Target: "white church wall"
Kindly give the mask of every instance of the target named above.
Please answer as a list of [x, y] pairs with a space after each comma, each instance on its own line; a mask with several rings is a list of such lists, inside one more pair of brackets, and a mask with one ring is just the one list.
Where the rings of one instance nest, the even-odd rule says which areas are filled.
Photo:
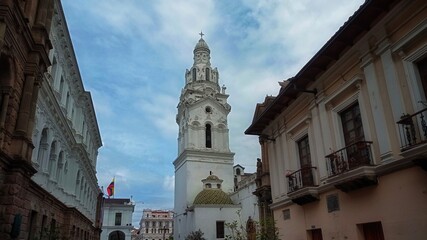
[[[194, 229], [198, 230], [199, 229], [204, 233], [203, 237], [210, 240], [217, 239], [224, 239], [222, 238], [216, 238], [216, 221], [223, 221], [226, 223], [231, 223], [234, 221], [240, 221], [238, 215], [238, 211], [241, 209], [239, 205], [235, 206], [216, 206], [196, 207], [194, 210], [194, 216], [197, 220], [194, 224]], [[226, 227], [224, 227], [225, 236], [231, 234], [230, 230]]]
[[259, 213], [258, 208], [257, 197], [252, 193], [256, 190], [256, 186], [255, 181], [253, 181], [248, 184], [241, 187], [235, 192], [231, 195], [230, 196], [234, 203], [239, 204], [243, 207], [242, 208], [240, 214], [241, 220], [245, 223], [250, 216], [254, 221], [259, 221]]

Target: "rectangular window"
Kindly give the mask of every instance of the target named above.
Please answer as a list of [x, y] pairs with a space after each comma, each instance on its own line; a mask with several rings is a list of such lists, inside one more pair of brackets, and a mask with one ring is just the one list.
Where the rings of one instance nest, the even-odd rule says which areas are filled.
[[327, 196], [327, 206], [328, 212], [338, 211], [340, 209], [339, 205], [339, 201], [338, 196], [337, 194], [332, 194]]
[[50, 223], [50, 227], [49, 234], [53, 235], [57, 234], [56, 231], [56, 220], [54, 219], [52, 219]]
[[217, 221], [216, 224], [216, 238], [224, 238], [224, 221]]
[[283, 211], [283, 219], [285, 220], [289, 220], [290, 218], [290, 209], [286, 209], [284, 210]]
[[36, 233], [36, 224], [37, 215], [38, 215], [37, 211], [32, 210], [29, 217], [29, 229], [28, 240], [32, 239], [35, 235]]
[[47, 222], [47, 216], [45, 215], [43, 215], [42, 220], [40, 235], [40, 239], [43, 239], [44, 235], [43, 233], [44, 233], [43, 229], [45, 229]]
[[122, 213], [119, 212], [115, 214], [115, 226], [121, 226], [122, 218]]

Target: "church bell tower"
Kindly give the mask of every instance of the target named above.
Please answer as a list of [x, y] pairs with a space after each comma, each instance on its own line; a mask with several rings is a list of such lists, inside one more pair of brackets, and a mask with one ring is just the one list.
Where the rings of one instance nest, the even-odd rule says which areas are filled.
[[217, 68], [212, 68], [210, 60], [210, 50], [201, 33], [201, 37], [195, 47], [193, 53], [194, 62], [191, 68], [185, 72], [185, 85], [182, 90], [178, 105], [178, 112], [176, 116], [176, 121], [179, 127], [178, 144], [178, 156], [173, 163], [175, 168], [175, 204], [174, 209], [176, 217], [175, 222], [176, 236], [180, 235], [179, 239], [184, 239], [188, 229], [188, 220], [186, 216], [196, 196], [204, 188], [200, 181], [210, 174], [214, 174], [223, 180], [222, 187], [223, 192], [229, 193], [233, 191], [233, 172], [234, 156], [229, 147], [229, 132], [227, 118], [231, 110], [231, 106], [227, 102], [226, 88], [219, 85], [219, 76]]

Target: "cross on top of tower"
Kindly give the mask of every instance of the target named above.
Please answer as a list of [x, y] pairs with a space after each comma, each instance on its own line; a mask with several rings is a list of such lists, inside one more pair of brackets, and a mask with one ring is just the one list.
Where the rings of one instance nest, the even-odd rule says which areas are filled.
[[201, 36], [202, 39], [203, 37], [205, 34], [204, 35], [202, 31], [198, 34]]

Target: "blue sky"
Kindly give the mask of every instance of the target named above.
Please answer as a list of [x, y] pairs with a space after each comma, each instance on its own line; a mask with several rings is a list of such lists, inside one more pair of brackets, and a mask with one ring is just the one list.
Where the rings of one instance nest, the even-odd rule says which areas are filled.
[[257, 136], [245, 136], [244, 132], [251, 122], [256, 103], [263, 101], [266, 95], [277, 95], [279, 88], [278, 82], [294, 76], [359, 7], [364, 0], [298, 0], [81, 0], [62, 0], [63, 6], [85, 88], [91, 92], [103, 143], [98, 155], [97, 172], [99, 185], [105, 187], [116, 177], [116, 198], [128, 198], [132, 195], [136, 205], [133, 222], [138, 227], [143, 209], [173, 209], [174, 168], [172, 163], [177, 156], [177, 141], [178, 127], [175, 121], [179, 96], [184, 84], [184, 72], [193, 65], [193, 49], [200, 37], [198, 33], [202, 30], [205, 34], [204, 38], [211, 50], [211, 62], [213, 67], [218, 67], [221, 85], [226, 85], [232, 110], [229, 116], [230, 148], [235, 154], [235, 163], [244, 166], [246, 172], [255, 172], [256, 159], [260, 154]]

